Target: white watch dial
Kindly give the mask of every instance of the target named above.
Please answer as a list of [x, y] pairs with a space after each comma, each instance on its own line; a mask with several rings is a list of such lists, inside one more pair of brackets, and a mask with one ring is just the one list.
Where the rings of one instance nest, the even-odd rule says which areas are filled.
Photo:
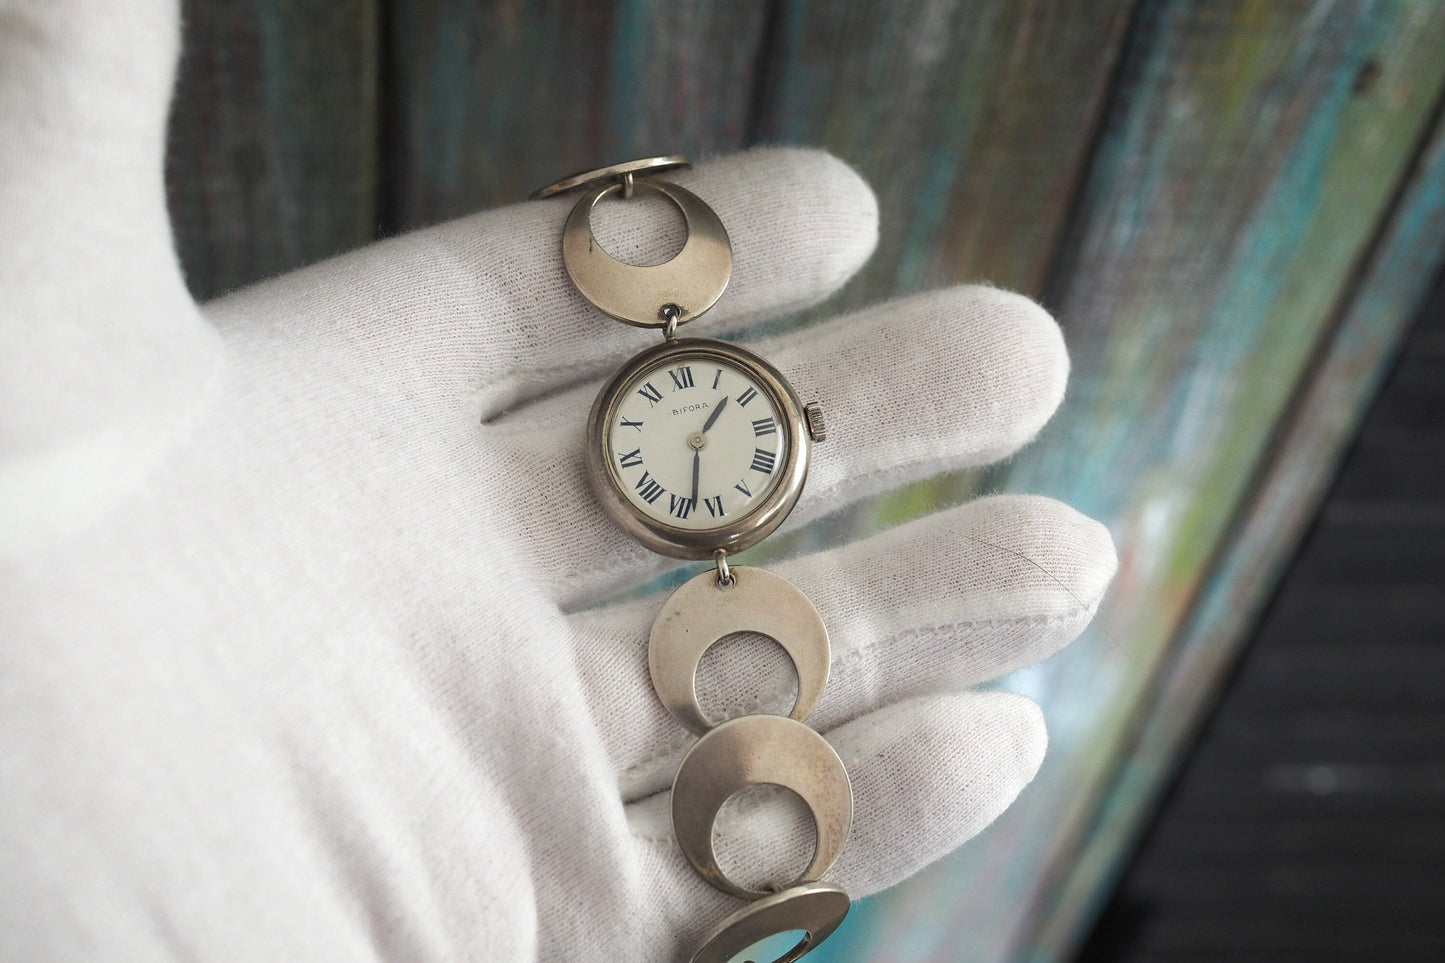
[[786, 432], [775, 401], [763, 387], [738, 365], [705, 357], [690, 357], [649, 369], [627, 385], [607, 427], [607, 454], [613, 476], [631, 504], [642, 513], [664, 524], [688, 530], [705, 530], [727, 526], [758, 505], [778, 483], [785, 462]]

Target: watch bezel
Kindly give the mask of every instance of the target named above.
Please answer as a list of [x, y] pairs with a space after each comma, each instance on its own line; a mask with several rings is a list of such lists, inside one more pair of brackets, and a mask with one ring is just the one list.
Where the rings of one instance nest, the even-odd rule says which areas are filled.
[[[603, 509], [622, 530], [651, 550], [675, 558], [709, 560], [719, 548], [731, 556], [757, 544], [781, 525], [798, 501], [806, 479], [811, 443], [804, 420], [802, 402], [786, 378], [763, 357], [729, 342], [705, 338], [679, 338], [639, 353], [617, 370], [596, 399], [589, 414], [586, 464], [589, 481]], [[770, 397], [779, 416], [786, 445], [776, 483], [765, 497], [740, 517], [715, 529], [685, 529], [663, 523], [642, 512], [627, 498], [622, 480], [613, 469], [608, 449], [608, 430], [631, 382], [641, 373], [666, 362], [678, 362], [691, 358], [712, 358], [745, 370]]]

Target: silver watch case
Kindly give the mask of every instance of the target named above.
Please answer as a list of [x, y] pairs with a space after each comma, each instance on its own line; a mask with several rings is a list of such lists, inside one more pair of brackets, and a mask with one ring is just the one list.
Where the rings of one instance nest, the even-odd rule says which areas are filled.
[[[777, 529], [794, 507], [804, 486], [812, 445], [801, 400], [783, 375], [759, 355], [727, 342], [703, 338], [685, 338], [664, 342], [633, 357], [617, 371], [595, 400], [587, 423], [586, 463], [589, 480], [604, 510], [620, 528], [652, 551], [673, 557], [694, 560], [711, 559], [719, 548], [731, 556], [756, 544]], [[719, 528], [704, 530], [680, 529], [642, 514], [629, 500], [607, 450], [607, 426], [612, 423], [630, 382], [645, 370], [664, 363], [675, 364], [691, 359], [714, 359], [745, 369], [770, 396], [782, 422], [780, 428], [786, 439], [786, 451], [775, 486], [762, 501], [745, 514]]]

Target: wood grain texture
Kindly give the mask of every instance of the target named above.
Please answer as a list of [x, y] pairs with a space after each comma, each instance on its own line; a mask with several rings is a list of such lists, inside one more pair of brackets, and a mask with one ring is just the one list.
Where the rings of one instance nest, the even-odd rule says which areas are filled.
[[571, 172], [634, 157], [680, 152], [696, 156], [742, 148], [753, 94], [754, 73], [769, 7], [761, 0], [660, 4], [623, 0], [617, 3], [495, 0], [470, 5], [427, 0], [398, 0], [389, 4], [388, 31], [393, 51], [388, 114], [389, 171], [385, 201], [388, 229], [412, 228], [481, 208], [518, 201], [543, 184]]
[[[963, 851], [901, 888], [863, 906], [840, 959], [939, 960], [1056, 959], [1066, 954], [1084, 896], [1110, 880], [1108, 860], [1085, 845], [1107, 789], [1124, 798], [1146, 789], [1132, 770], [1119, 771], [1121, 755], [1139, 731], [1158, 671], [1260, 466], [1279, 453], [1273, 434], [1304, 384], [1312, 383], [1316, 354], [1328, 340], [1338, 308], [1406, 176], [1444, 81], [1445, 8], [1433, 3], [1248, 4], [1151, 0], [1140, 7], [1109, 116], [1051, 295], [1075, 356], [1070, 398], [1038, 442], [993, 477], [996, 486], [1052, 494], [1109, 523], [1121, 548], [1121, 571], [1096, 628], [1063, 654], [1004, 683], [1041, 701], [1050, 724], [1051, 748], [1040, 775], [1009, 813]], [[1348, 393], [1366, 385], [1388, 355], [1379, 344], [1346, 369], [1323, 375]], [[1398, 329], [1408, 315], [1408, 284], [1396, 274], [1401, 302], [1382, 305], [1378, 323]], [[1286, 470], [1318, 475], [1322, 464], [1306, 452]], [[950, 919], [948, 930], [926, 935], [930, 920]]]
[[169, 202], [180, 255], [192, 293], [201, 299], [367, 242], [374, 237], [376, 204], [378, 0], [188, 0], [183, 4], [184, 46], [171, 120], [167, 167]]
[[[1445, 792], [1445, 727], [1440, 696], [1445, 680], [1445, 488], [1439, 481], [1445, 462], [1445, 275], [1440, 275], [1310, 532], [1288, 570], [1225, 693], [1080, 959], [1092, 963], [1214, 957], [1345, 961], [1370, 955], [1394, 961], [1445, 958], [1445, 823], [1439, 817]], [[1323, 370], [1358, 358], [1357, 348], [1394, 337], [1374, 311], [1382, 294], [1392, 301], [1420, 283], [1419, 258], [1440, 247], [1445, 220], [1440, 201], [1421, 203], [1406, 203], [1415, 228], [1432, 219], [1436, 227], [1425, 235], [1399, 222], [1343, 322]], [[1269, 541], [1237, 557], [1268, 530], [1284, 536], [1320, 481], [1273, 476], [1263, 487], [1204, 600], [1226, 595], [1237, 604], [1224, 609], [1224, 623], [1249, 616], [1257, 605], [1231, 561], [1259, 571], [1272, 559]], [[1207, 646], [1200, 617], [1220, 606], [1202, 606], [1171, 663], [1151, 726], [1129, 766], [1147, 774], [1180, 730], [1179, 707], [1209, 696], [1214, 685], [1181, 686], [1179, 677], [1189, 671], [1209, 683], [1227, 646]], [[1356, 411], [1337, 380], [1312, 386], [1288, 436], [1287, 449], [1322, 448], [1334, 424], [1353, 425]], [[1382, 455], [1405, 451], [1433, 461], [1434, 490], [1423, 492]], [[1445, 162], [1444, 128], [1421, 170]]]
[[822, 145], [859, 169], [879, 194], [881, 227], [878, 252], [840, 299], [846, 306], [959, 281], [985, 281], [1037, 295], [1041, 289], [1085, 161], [1133, 0], [995, 0], [968, 3], [925, 0], [849, 5], [823, 0], [784, 0], [757, 123], [759, 140]]
[[[985, 282], [1039, 296], [1054, 262], [1092, 147], [1135, 0], [902, 0], [885, 4], [843, 4], [827, 0], [780, 0], [765, 76], [760, 79], [756, 130], [759, 141], [822, 145], [854, 166], [869, 180], [880, 200], [880, 238], [874, 257], [842, 292], [807, 317], [814, 318], [911, 292], [957, 283]], [[828, 527], [776, 546], [786, 552], [838, 542], [973, 496], [988, 484], [982, 472], [962, 472], [906, 487], [876, 505], [833, 519]]]
[[[1359, 287], [1346, 302], [1337, 328], [1273, 445], [1273, 453], [1167, 659], [1127, 753], [1121, 776], [1088, 840], [1083, 863], [1116, 873], [1192, 733], [1215, 699], [1240, 646], [1313, 518], [1332, 476], [1319, 467], [1336, 464], [1352, 438], [1414, 312], [1445, 257], [1445, 120], [1437, 114], [1433, 131]], [[1371, 435], [1370, 472], [1357, 470], [1342, 478], [1323, 524], [1330, 533], [1328, 546], [1303, 560], [1300, 578], [1358, 591], [1335, 607], [1315, 596], [1317, 630], [1301, 633], [1307, 639], [1350, 638], [1358, 643], [1339, 653], [1312, 643], [1305, 662], [1297, 652], [1282, 669], [1296, 676], [1312, 699], [1328, 695], [1311, 673], [1331, 673], [1349, 687], [1336, 695], [1355, 702], [1338, 708], [1389, 712], [1409, 696], [1412, 679], [1420, 688], [1419, 708], [1437, 700], [1442, 656], [1434, 630], [1409, 635], [1412, 600], [1408, 581], [1386, 601], [1390, 613], [1369, 612], [1360, 586], [1397, 584], [1410, 573], [1437, 585], [1441, 570], [1440, 448], [1417, 444], [1440, 424], [1409, 407], [1413, 398], [1440, 397], [1438, 358], [1430, 372], [1434, 391], [1411, 390], [1411, 370], [1396, 371], [1387, 423], [1414, 434], [1415, 445], [1391, 446], [1387, 429]], [[1047, 946], [1072, 945], [1091, 918], [1088, 910], [1103, 893], [1095, 879], [1076, 873], [1068, 879], [1046, 932]], [[1348, 750], [1363, 730], [1347, 726], [1329, 730], [1314, 748], [1321, 755]], [[1392, 511], [1384, 511], [1360, 488], [1370, 479], [1388, 480]], [[1358, 641], [1375, 638], [1382, 623], [1393, 626], [1391, 637], [1371, 641], [1367, 664], [1361, 664]], [[1416, 536], [1381, 539], [1379, 534], [1403, 523]], [[1419, 709], [1402, 748], [1420, 744]], [[1306, 613], [1277, 613], [1296, 627], [1308, 623]], [[1439, 605], [1420, 609], [1420, 619], [1438, 623]], [[1389, 675], [1389, 685], [1371, 684], [1371, 672]], [[1386, 704], [1357, 705], [1373, 696]], [[1350, 665], [1347, 673], [1333, 671], [1343, 661]], [[1401, 460], [1417, 465], [1402, 471]]]

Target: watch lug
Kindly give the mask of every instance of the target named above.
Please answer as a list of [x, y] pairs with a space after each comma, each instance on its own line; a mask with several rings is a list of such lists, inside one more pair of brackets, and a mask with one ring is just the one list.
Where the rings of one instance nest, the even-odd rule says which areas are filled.
[[810, 437], [815, 442], [822, 442], [826, 440], [826, 429], [822, 406], [817, 402], [810, 402], [804, 408], [804, 417]]

